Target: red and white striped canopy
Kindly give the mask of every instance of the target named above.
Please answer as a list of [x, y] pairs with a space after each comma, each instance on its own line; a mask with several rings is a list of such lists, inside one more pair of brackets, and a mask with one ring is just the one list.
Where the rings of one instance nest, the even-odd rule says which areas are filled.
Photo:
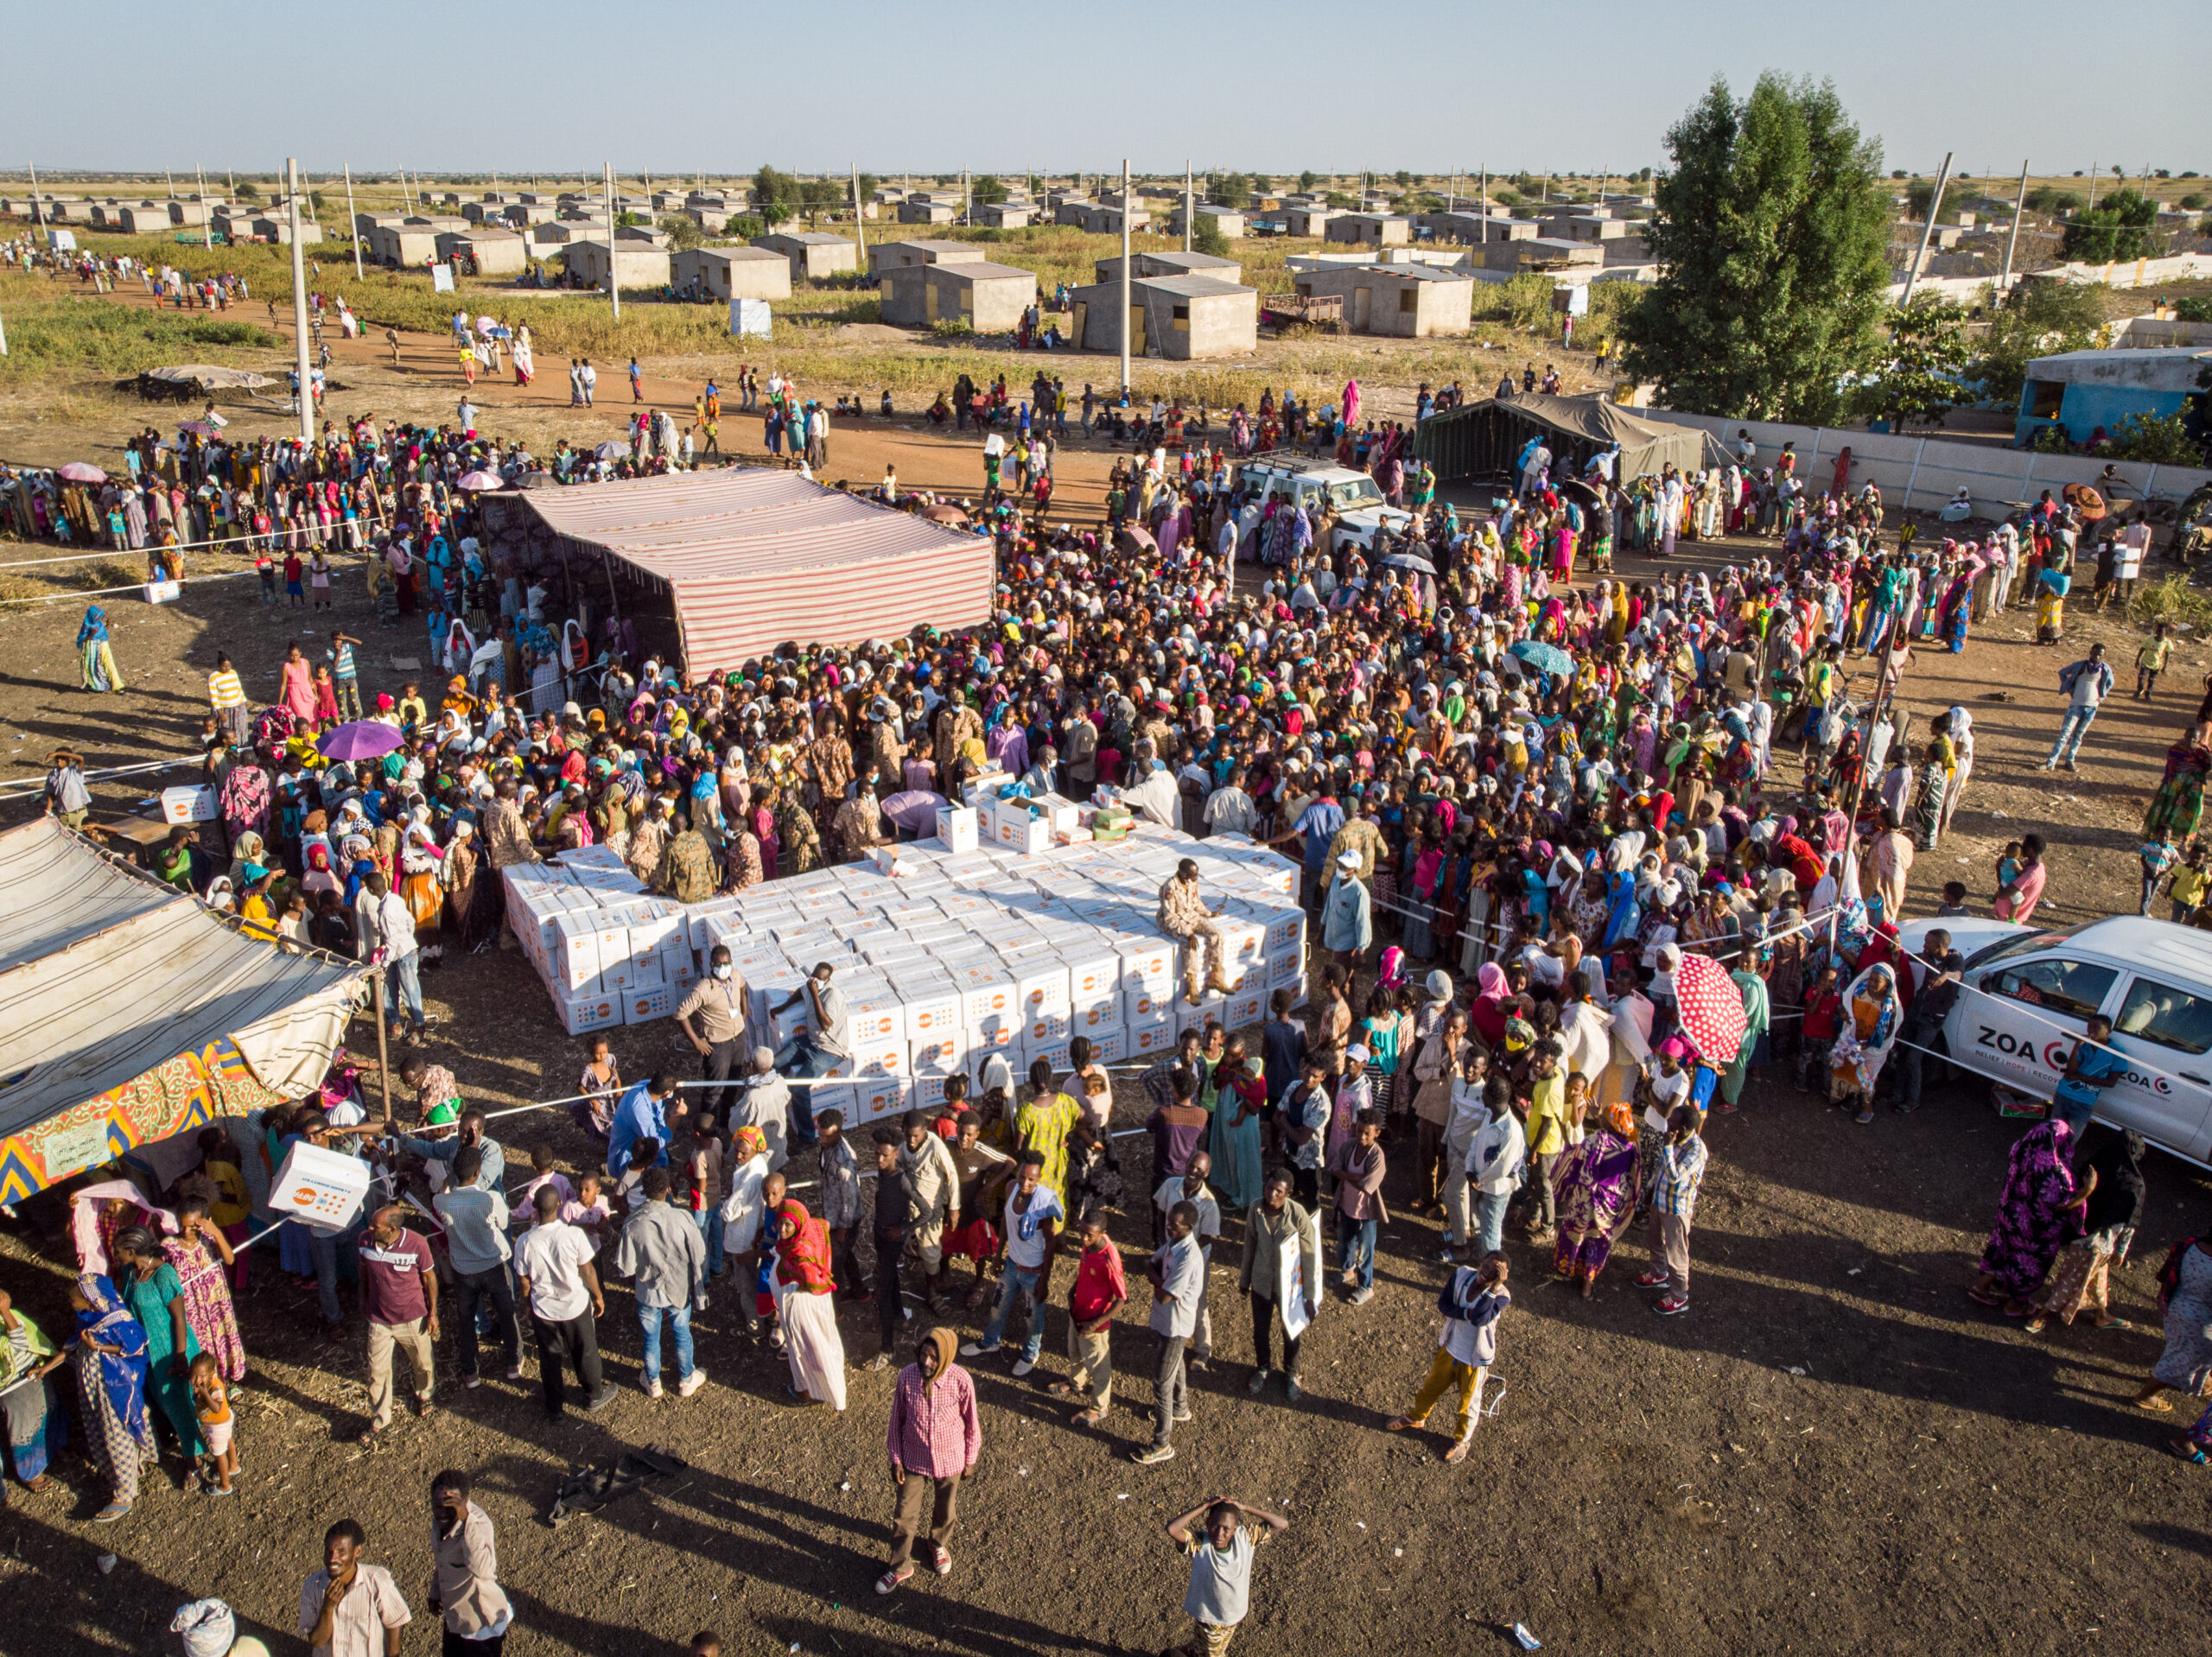
[[522, 498], [549, 530], [670, 584], [688, 667], [700, 672], [732, 669], [787, 640], [837, 645], [902, 635], [917, 625], [971, 626], [989, 619], [995, 562], [992, 542], [779, 471], [743, 467], [528, 492]]

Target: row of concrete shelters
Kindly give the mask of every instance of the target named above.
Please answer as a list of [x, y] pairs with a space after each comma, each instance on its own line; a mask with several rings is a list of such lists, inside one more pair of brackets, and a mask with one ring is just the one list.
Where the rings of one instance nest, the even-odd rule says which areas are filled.
[[1342, 266], [1300, 271], [1294, 275], [1294, 292], [1300, 296], [1343, 296], [1346, 325], [1354, 332], [1402, 337], [1425, 337], [1464, 334], [1471, 327], [1474, 277], [1465, 272], [1417, 263]]
[[940, 321], [965, 321], [980, 334], [1011, 331], [1019, 325], [1023, 313], [1035, 300], [1038, 287], [1033, 272], [978, 259], [965, 259], [956, 262], [913, 264], [887, 270], [881, 273], [881, 311], [885, 321], [899, 326], [931, 326]]

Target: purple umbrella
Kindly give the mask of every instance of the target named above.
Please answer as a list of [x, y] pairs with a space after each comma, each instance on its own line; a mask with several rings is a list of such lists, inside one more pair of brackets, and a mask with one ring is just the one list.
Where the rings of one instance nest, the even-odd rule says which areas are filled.
[[316, 740], [317, 751], [328, 759], [350, 761], [378, 758], [400, 747], [402, 738], [396, 727], [376, 720], [340, 724], [322, 733]]

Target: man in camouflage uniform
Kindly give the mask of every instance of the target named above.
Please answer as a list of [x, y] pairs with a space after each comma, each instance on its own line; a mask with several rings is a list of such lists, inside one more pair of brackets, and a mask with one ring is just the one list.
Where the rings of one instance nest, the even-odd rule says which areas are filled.
[[690, 904], [703, 902], [715, 895], [720, 884], [715, 855], [705, 836], [696, 828], [688, 828], [671, 841], [663, 857], [656, 883], [658, 888], [677, 901]]
[[862, 781], [858, 795], [838, 807], [831, 823], [831, 836], [837, 862], [853, 862], [863, 858], [870, 848], [884, 842], [880, 813], [872, 778]]

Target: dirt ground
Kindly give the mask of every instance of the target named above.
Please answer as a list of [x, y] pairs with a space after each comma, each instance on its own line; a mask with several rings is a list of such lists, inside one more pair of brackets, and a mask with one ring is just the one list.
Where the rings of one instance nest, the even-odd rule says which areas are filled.
[[[516, 1654], [668, 1648], [712, 1626], [733, 1652], [1146, 1653], [1179, 1639], [1185, 1570], [1159, 1532], [1164, 1520], [1219, 1490], [1282, 1509], [1292, 1529], [1262, 1556], [1243, 1651], [1506, 1649], [1516, 1620], [1555, 1651], [2184, 1652], [2200, 1647], [2198, 1600], [2212, 1541], [2202, 1475], [2157, 1452], [2175, 1419], [2137, 1413], [2125, 1401], [2158, 1349], [2150, 1274], [2172, 1240], [2203, 1229], [2212, 1189], [2183, 1165], [2157, 1158], [2134, 1260], [2115, 1278], [2120, 1311], [2148, 1330], [2028, 1335], [1964, 1299], [2013, 1135], [1976, 1085], [1936, 1086], [1931, 1109], [1861, 1129], [1771, 1079], [1711, 1127], [1714, 1159], [1697, 1218], [1695, 1310], [1661, 1321], [1630, 1284], [1644, 1250], [1629, 1241], [1589, 1304], [1547, 1284], [1548, 1259], [1514, 1243], [1516, 1300], [1496, 1373], [1507, 1392], [1463, 1469], [1438, 1463], [1444, 1439], [1382, 1434], [1427, 1367], [1440, 1275], [1433, 1223], [1401, 1216], [1383, 1233], [1376, 1299], [1357, 1311], [1333, 1298], [1306, 1342], [1304, 1402], [1249, 1398], [1249, 1324], [1235, 1301], [1237, 1224], [1213, 1266], [1217, 1348], [1168, 1466], [1133, 1467], [1153, 1392], [1142, 1310], [1126, 1309], [1115, 1343], [1124, 1385], [1105, 1431], [1073, 1430], [1039, 1384], [1063, 1374], [1065, 1265], [1039, 1372], [1017, 1382], [1002, 1358], [976, 1363], [986, 1444], [948, 1578], [875, 1597], [892, 1501], [881, 1454], [890, 1378], [855, 1373], [846, 1420], [784, 1406], [784, 1365], [735, 1333], [727, 1296], [698, 1321], [707, 1390], [650, 1402], [636, 1389], [638, 1333], [626, 1292], [613, 1292], [601, 1337], [621, 1399], [601, 1417], [546, 1426], [531, 1381], [461, 1392], [442, 1350], [437, 1414], [399, 1424], [372, 1458], [353, 1445], [365, 1403], [360, 1323], [326, 1339], [304, 1295], [260, 1256], [241, 1310], [256, 1375], [242, 1394], [242, 1497], [219, 1504], [153, 1481], [127, 1522], [94, 1528], [99, 1481], [66, 1457], [67, 1494], [13, 1497], [0, 1523], [0, 1584], [20, 1614], [3, 1645], [37, 1656], [158, 1649], [178, 1603], [216, 1593], [280, 1652], [326, 1525], [354, 1515], [418, 1609], [412, 1649], [427, 1642], [424, 1490], [433, 1470], [465, 1466], [499, 1528], [502, 1578], [517, 1606]], [[2059, 717], [2055, 671], [2078, 651], [2034, 648], [2022, 617], [1981, 627], [1963, 656], [1920, 655], [1904, 684], [1918, 723], [1957, 702], [1974, 711], [1980, 757], [1952, 835], [1914, 867], [1913, 910], [1958, 877], [1984, 911], [1997, 847], [2034, 826], [2053, 841], [2046, 916], [2066, 922], [2132, 906], [2136, 831], [2160, 751], [2193, 712], [2204, 651], [2185, 644], [2154, 704], [2114, 700], [2091, 734], [2081, 774], [2056, 780], [2031, 771]], [[179, 606], [109, 603], [128, 693], [99, 699], [74, 689], [74, 602], [0, 612], [0, 778], [35, 780], [50, 743], [77, 742], [96, 766], [190, 750], [213, 650], [226, 648], [262, 695], [286, 642], [338, 624], [367, 640], [364, 691], [397, 688], [420, 635], [378, 631], [359, 583], [346, 582], [334, 617], [264, 613], [252, 580], [189, 584]], [[426, 975], [434, 1055], [493, 1108], [568, 1093], [581, 1054], [519, 955], [493, 951]], [[565, 1470], [652, 1444], [684, 1457], [688, 1473], [553, 1533], [542, 1521]], [[0, 1282], [49, 1330], [67, 1324], [61, 1242], [35, 1206], [0, 1237]], [[979, 487], [976, 448], [899, 434], [901, 477]], [[591, 1148], [560, 1113], [515, 1117], [499, 1135], [512, 1157], [543, 1141], [575, 1167]], [[614, 1032], [626, 1075], [690, 1061], [671, 1024]], [[1140, 1197], [1113, 1229], [1135, 1271], [1147, 1235]], [[2131, 660], [2133, 629], [2090, 619], [2075, 625]], [[874, 1351], [870, 1308], [842, 1317], [850, 1355]], [[1142, 1138], [1122, 1142], [1128, 1190], [1148, 1190]], [[1709, 549], [1708, 563], [1754, 554], [1748, 541]], [[1142, 1120], [1131, 1083], [1118, 1124]], [[151, 792], [111, 788], [103, 806]]]

